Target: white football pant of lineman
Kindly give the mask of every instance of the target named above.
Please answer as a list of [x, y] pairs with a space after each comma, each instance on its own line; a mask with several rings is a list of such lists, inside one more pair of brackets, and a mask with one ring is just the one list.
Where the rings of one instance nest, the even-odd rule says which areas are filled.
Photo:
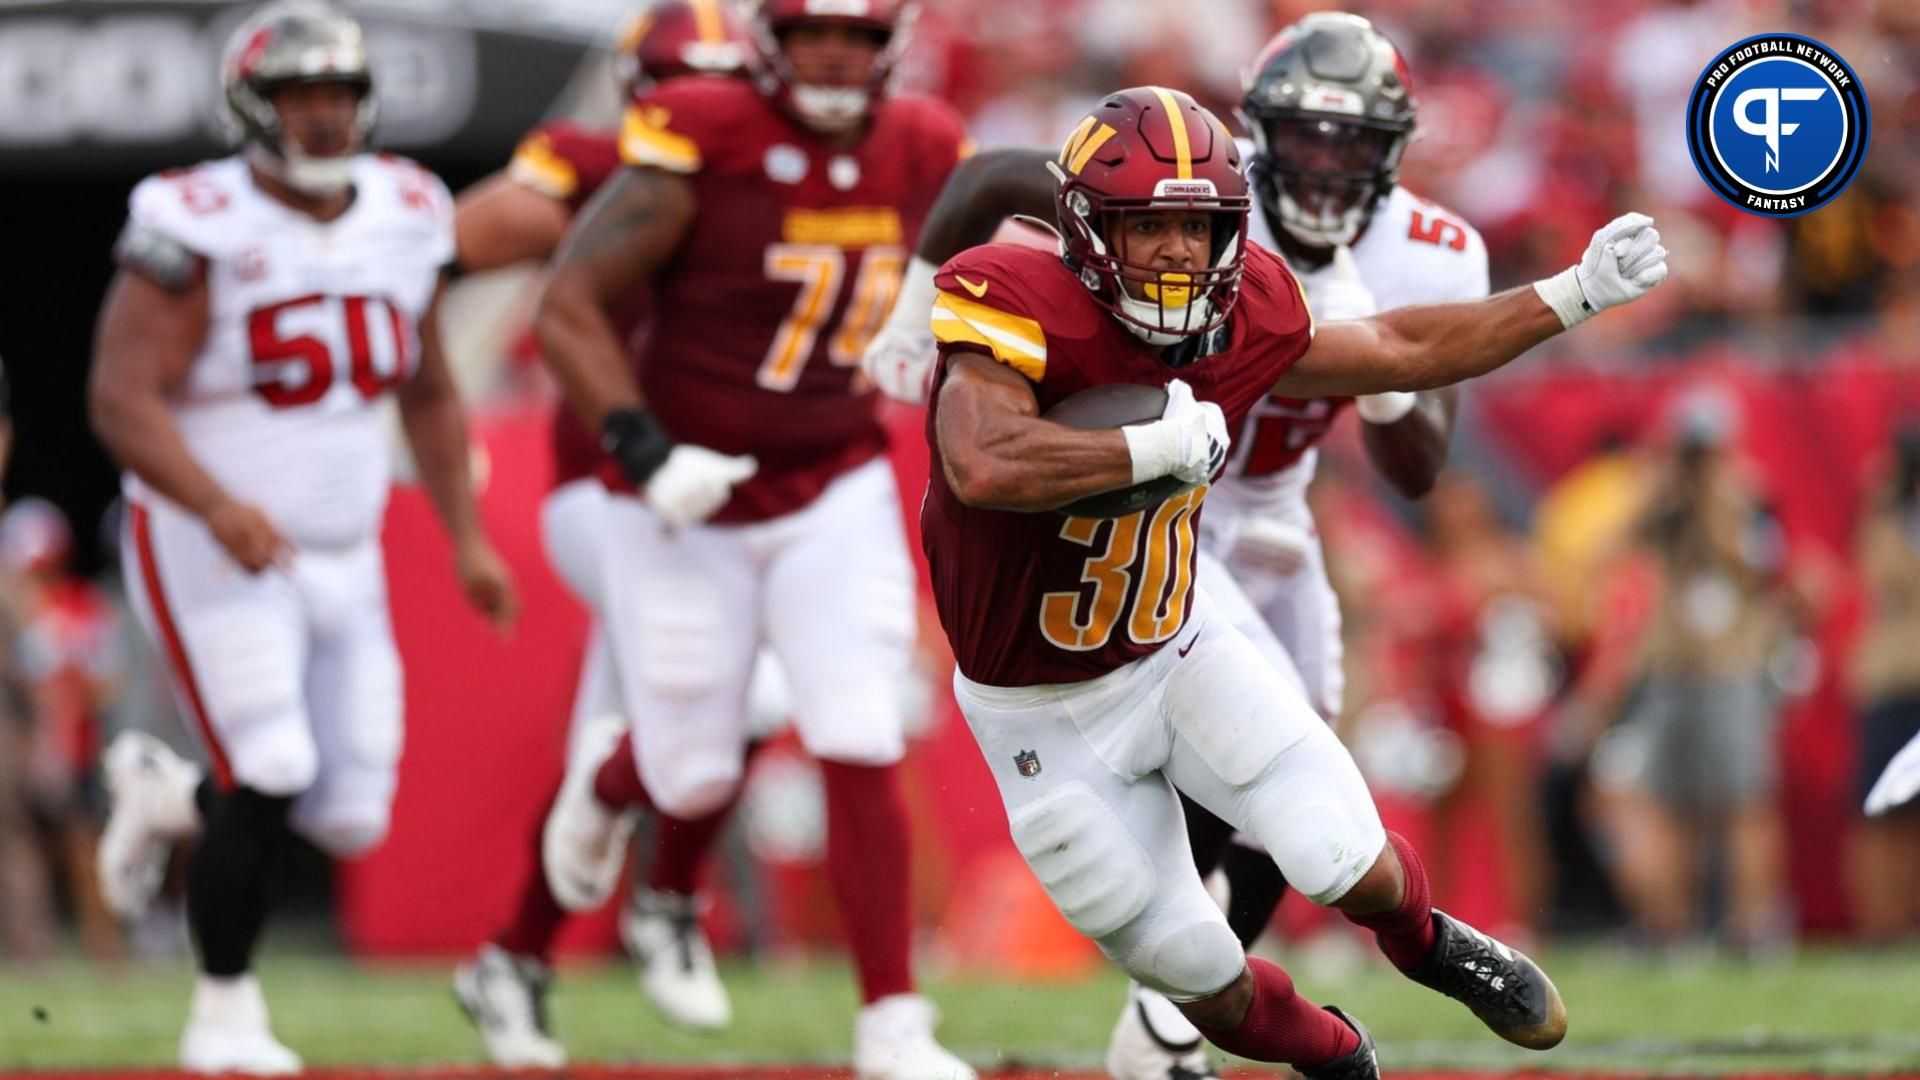
[[[169, 657], [178, 645], [172, 676], [184, 715], [194, 719], [212, 759], [230, 773], [233, 783], [270, 795], [293, 798], [288, 825], [322, 850], [338, 858], [354, 858], [376, 847], [386, 835], [402, 745], [402, 675], [388, 614], [383, 558], [376, 538], [336, 548], [305, 546], [283, 567], [252, 575], [239, 570], [198, 519], [157, 498], [132, 507], [124, 559], [132, 606], [152, 641]], [[258, 982], [247, 976], [199, 979], [181, 1043], [182, 1066], [192, 1072], [296, 1072], [301, 1061], [272, 1035]], [[129, 800], [154, 805], [179, 802], [179, 792], [160, 799]], [[163, 767], [148, 773], [177, 781], [181, 772]]]
[[[699, 818], [726, 805], [743, 778], [744, 752], [752, 730], [749, 684], [763, 645], [775, 655], [791, 694], [793, 725], [806, 752], [821, 760], [864, 766], [894, 766], [905, 754], [898, 690], [909, 672], [917, 619], [914, 587], [892, 467], [883, 456], [834, 480], [809, 506], [779, 518], [742, 525], [670, 525], [639, 498], [609, 497], [602, 559], [603, 615], [641, 779], [656, 807], [676, 817]], [[916, 995], [896, 995], [865, 1006], [855, 1020], [855, 1072], [869, 1080], [972, 1079], [973, 1071], [935, 1042], [933, 1006]]]
[[[608, 507], [614, 499], [599, 480], [590, 476], [559, 485], [548, 495], [541, 508], [542, 541], [551, 567], [590, 614], [589, 630], [573, 704], [566, 759], [594, 751], [582, 745], [582, 735], [594, 723], [623, 717], [610, 640], [603, 613], [606, 597], [605, 545], [609, 530]], [[711, 947], [698, 921], [674, 916], [691, 900], [658, 896], [638, 885], [621, 913], [621, 938], [638, 966], [638, 980], [644, 997], [667, 1021], [692, 1030], [717, 1030], [731, 1022], [731, 1002], [714, 964]]]

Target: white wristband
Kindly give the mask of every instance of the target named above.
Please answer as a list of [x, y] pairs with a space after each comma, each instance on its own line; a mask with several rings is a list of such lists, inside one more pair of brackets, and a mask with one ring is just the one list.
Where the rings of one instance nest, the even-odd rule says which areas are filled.
[[1597, 313], [1588, 302], [1578, 280], [1578, 266], [1572, 266], [1549, 278], [1537, 280], [1533, 284], [1536, 293], [1559, 316], [1564, 328], [1569, 329]]
[[1419, 400], [1416, 393], [1402, 391], [1390, 391], [1381, 393], [1361, 396], [1355, 399], [1355, 410], [1365, 422], [1377, 425], [1389, 425], [1397, 422], [1412, 412]]
[[915, 254], [910, 260], [901, 281], [888, 323], [906, 328], [918, 333], [926, 333], [929, 328], [932, 308], [937, 294], [935, 279], [938, 267]]
[[1137, 484], [1169, 474], [1181, 463], [1181, 434], [1175, 426], [1164, 421], [1154, 421], [1148, 423], [1124, 426], [1120, 429], [1126, 438], [1132, 465], [1132, 483]]

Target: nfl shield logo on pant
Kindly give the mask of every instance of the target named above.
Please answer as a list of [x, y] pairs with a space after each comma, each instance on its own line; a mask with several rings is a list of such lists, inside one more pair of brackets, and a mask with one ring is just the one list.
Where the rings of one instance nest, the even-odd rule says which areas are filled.
[[1041, 765], [1037, 752], [1030, 750], [1023, 750], [1016, 754], [1014, 760], [1019, 774], [1024, 778], [1033, 778], [1041, 772]]

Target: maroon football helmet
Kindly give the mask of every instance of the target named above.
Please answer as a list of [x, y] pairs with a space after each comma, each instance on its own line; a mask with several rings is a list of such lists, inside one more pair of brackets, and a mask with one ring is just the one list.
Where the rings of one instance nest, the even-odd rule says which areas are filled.
[[[1056, 209], [1063, 240], [1063, 258], [1102, 305], [1148, 343], [1165, 346], [1223, 324], [1239, 294], [1251, 200], [1235, 141], [1217, 118], [1182, 91], [1150, 86], [1123, 90], [1108, 96], [1074, 129], [1051, 168], [1057, 178]], [[1118, 217], [1131, 212], [1207, 210], [1213, 218], [1209, 264], [1179, 273], [1124, 260], [1111, 248]], [[1126, 282], [1138, 283], [1147, 300], [1127, 293]]]
[[[865, 121], [876, 101], [884, 96], [890, 76], [906, 44], [907, 31], [918, 9], [914, 0], [761, 0], [752, 19], [752, 37], [759, 55], [761, 88], [786, 112], [818, 131], [835, 132], [848, 130]], [[871, 32], [881, 50], [858, 85], [830, 86], [803, 84], [783, 50], [783, 36], [796, 25], [822, 23], [840, 24]]]
[[621, 28], [614, 56], [614, 72], [624, 95], [630, 98], [647, 92], [655, 83], [688, 74], [738, 76], [747, 72], [752, 46], [744, 29], [722, 0], [660, 0], [632, 13]]

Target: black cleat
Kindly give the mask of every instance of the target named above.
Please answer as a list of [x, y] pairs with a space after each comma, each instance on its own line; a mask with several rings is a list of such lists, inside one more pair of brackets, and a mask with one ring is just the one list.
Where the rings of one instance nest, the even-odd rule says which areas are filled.
[[1405, 973], [1409, 978], [1465, 1004], [1490, 1030], [1510, 1042], [1529, 1049], [1548, 1050], [1563, 1041], [1567, 1026], [1566, 1008], [1556, 988], [1538, 966], [1525, 955], [1435, 908], [1431, 915], [1437, 935], [1433, 950], [1419, 966]]
[[1313, 1068], [1295, 1068], [1305, 1080], [1379, 1080], [1380, 1073], [1375, 1050], [1375, 1044], [1367, 1028], [1335, 1006], [1322, 1006], [1350, 1027], [1359, 1037], [1360, 1045], [1347, 1055]]

